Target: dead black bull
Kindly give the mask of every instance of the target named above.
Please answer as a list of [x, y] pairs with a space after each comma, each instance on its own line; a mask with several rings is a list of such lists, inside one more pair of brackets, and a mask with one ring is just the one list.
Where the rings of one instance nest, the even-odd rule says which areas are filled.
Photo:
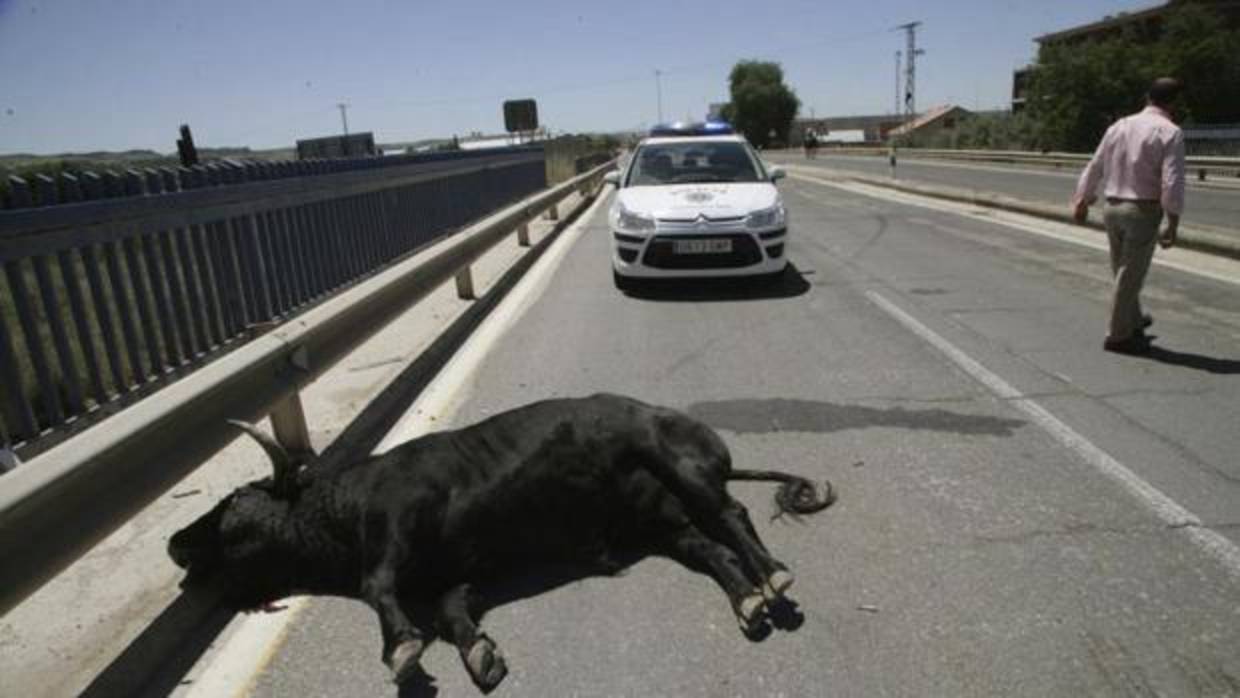
[[[507, 672], [495, 643], [480, 631], [471, 598], [475, 588], [541, 565], [565, 563], [615, 571], [614, 560], [661, 554], [710, 575], [726, 593], [743, 631], [750, 634], [766, 624], [768, 607], [782, 598], [794, 578], [760, 541], [744, 506], [727, 494], [726, 483], [735, 479], [781, 482], [775, 498], [779, 512], [797, 515], [823, 510], [835, 499], [828, 483], [820, 494], [806, 478], [774, 471], [734, 470], [725, 443], [710, 427], [678, 412], [612, 394], [542, 401], [506, 412], [464, 429], [430, 434], [340, 468], [308, 469], [314, 454], [288, 454], [270, 437], [248, 424], [236, 423], [261, 444], [276, 466], [273, 477], [243, 485], [169, 541], [169, 554], [191, 577], [221, 575], [239, 607], [263, 608], [292, 593], [344, 596], [367, 602], [378, 614], [383, 638], [383, 658], [399, 683], [418, 672], [420, 656], [433, 635], [443, 636], [456, 646], [473, 681], [485, 692], [495, 688]], [[432, 620], [410, 621], [412, 606], [429, 607]]]

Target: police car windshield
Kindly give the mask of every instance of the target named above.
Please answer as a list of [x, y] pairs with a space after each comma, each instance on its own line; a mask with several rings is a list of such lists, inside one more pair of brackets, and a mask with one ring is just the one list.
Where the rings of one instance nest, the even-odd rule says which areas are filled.
[[758, 182], [762, 180], [758, 167], [747, 148], [740, 142], [704, 142], [663, 143], [643, 146], [636, 152], [628, 182], [628, 186], [714, 182]]

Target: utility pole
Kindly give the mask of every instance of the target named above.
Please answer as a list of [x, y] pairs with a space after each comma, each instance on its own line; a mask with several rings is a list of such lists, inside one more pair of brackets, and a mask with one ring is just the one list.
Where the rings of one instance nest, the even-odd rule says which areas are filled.
[[344, 103], [339, 103], [335, 106], [340, 110], [342, 119], [343, 133], [346, 137], [348, 135], [347, 112], [348, 104]]
[[907, 39], [906, 54], [907, 69], [906, 67], [904, 99], [906, 125], [911, 123], [916, 116], [915, 99], [915, 67], [916, 57], [925, 53], [923, 49], [916, 49], [916, 28], [922, 24], [919, 20], [896, 27], [905, 30]]
[[663, 111], [661, 91], [661, 79], [662, 71], [657, 68], [654, 72], [656, 79], [657, 105], [657, 114], [658, 118], [657, 123], [663, 123]]
[[895, 90], [894, 113], [897, 117], [901, 112], [900, 77], [902, 51], [898, 50], [895, 53]]

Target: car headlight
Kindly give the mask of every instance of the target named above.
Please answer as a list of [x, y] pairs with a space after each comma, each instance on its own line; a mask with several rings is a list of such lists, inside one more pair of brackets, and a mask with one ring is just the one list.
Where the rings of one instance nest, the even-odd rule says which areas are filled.
[[750, 213], [746, 220], [746, 225], [751, 228], [763, 228], [778, 227], [784, 225], [786, 215], [784, 207], [780, 204], [776, 204], [775, 206]]
[[637, 214], [620, 207], [618, 214], [616, 223], [618, 230], [629, 232], [651, 232], [655, 230], [655, 221], [652, 217], [648, 217]]

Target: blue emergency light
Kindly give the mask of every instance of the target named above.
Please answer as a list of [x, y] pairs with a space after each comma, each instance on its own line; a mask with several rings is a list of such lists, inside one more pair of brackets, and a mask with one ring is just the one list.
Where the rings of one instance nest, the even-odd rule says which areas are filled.
[[649, 135], [653, 137], [680, 136], [704, 136], [727, 135], [735, 132], [732, 126], [725, 121], [689, 122], [679, 121], [666, 124], [660, 124], [651, 128]]

